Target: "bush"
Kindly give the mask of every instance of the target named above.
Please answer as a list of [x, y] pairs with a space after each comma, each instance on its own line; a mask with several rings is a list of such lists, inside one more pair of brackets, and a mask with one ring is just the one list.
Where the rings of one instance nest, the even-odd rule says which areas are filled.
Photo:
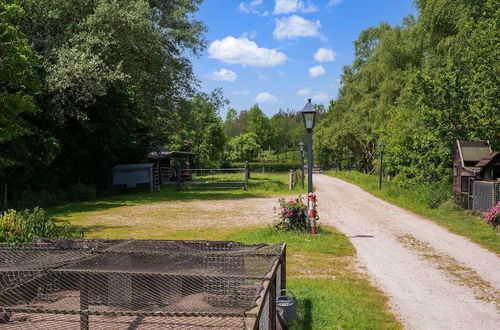
[[45, 207], [49, 207], [58, 205], [62, 202], [66, 200], [66, 196], [61, 192], [50, 192], [42, 190], [43, 191], [33, 191], [29, 189], [23, 191], [18, 195], [14, 196], [12, 204], [9, 205], [16, 209], [22, 209], [33, 208], [37, 206]]
[[26, 209], [26, 210], [19, 212], [12, 209], [6, 211], [0, 214], [0, 242], [5, 242], [10, 244], [29, 243], [35, 239], [41, 237], [53, 238], [56, 237], [82, 237], [81, 233], [72, 233], [67, 226], [57, 226], [55, 222], [51, 219], [46, 217], [45, 212], [42, 208], [36, 207], [31, 211]]
[[276, 221], [275, 228], [282, 231], [308, 231], [309, 228], [307, 216], [306, 215], [307, 207], [304, 202], [303, 198], [300, 196], [295, 199], [291, 199], [287, 200], [284, 198], [279, 199], [279, 209], [275, 208]]
[[74, 186], [70, 188], [69, 193], [68, 191], [69, 199], [72, 201], [78, 202], [79, 201], [87, 201], [96, 199], [96, 186], [94, 185], [87, 185], [80, 183], [79, 183]]

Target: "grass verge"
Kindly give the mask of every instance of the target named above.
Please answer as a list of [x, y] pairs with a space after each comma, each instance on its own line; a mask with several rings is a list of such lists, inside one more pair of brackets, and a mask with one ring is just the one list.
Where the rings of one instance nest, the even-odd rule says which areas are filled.
[[381, 292], [371, 286], [366, 276], [358, 272], [353, 266], [355, 251], [346, 236], [329, 227], [322, 227], [317, 235], [313, 236], [309, 234], [292, 232], [282, 233], [276, 232], [273, 227], [236, 231], [226, 234], [225, 239], [249, 243], [267, 242], [274, 243], [283, 241], [287, 243], [287, 287], [299, 298], [298, 311], [298, 320], [291, 325], [291, 329], [401, 329], [401, 325], [388, 310], [386, 299]]
[[392, 182], [388, 181], [383, 182], [382, 191], [378, 187], [378, 177], [353, 171], [349, 172], [329, 171], [324, 174], [341, 179], [354, 184], [373, 195], [431, 220], [441, 225], [454, 233], [464, 236], [495, 253], [500, 254], [500, 235], [494, 232], [491, 227], [484, 223], [480, 214], [462, 209], [450, 200], [437, 204], [435, 200], [441, 198], [438, 196], [447, 196], [451, 194], [451, 186], [431, 187], [424, 186], [413, 189], [405, 189]]

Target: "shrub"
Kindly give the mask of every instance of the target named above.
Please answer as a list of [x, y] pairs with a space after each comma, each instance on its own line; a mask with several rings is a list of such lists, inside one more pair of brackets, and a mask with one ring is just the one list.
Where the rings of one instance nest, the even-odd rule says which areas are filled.
[[489, 210], [484, 219], [486, 223], [493, 227], [495, 230], [500, 224], [500, 202], [499, 202]]
[[282, 231], [308, 231], [309, 227], [308, 224], [308, 220], [306, 215], [307, 207], [303, 199], [300, 195], [297, 199], [291, 199], [287, 200], [284, 198], [279, 199], [279, 209], [275, 207], [275, 211], [276, 221], [275, 228]]
[[20, 209], [33, 208], [37, 206], [45, 207], [49, 207], [57, 205], [66, 200], [66, 196], [61, 192], [51, 192], [42, 190], [40, 191], [34, 191], [27, 189], [18, 194], [14, 196], [12, 204], [9, 205], [16, 209]]
[[70, 188], [69, 193], [69, 197], [71, 201], [85, 201], [94, 200], [96, 197], [96, 189], [95, 185], [86, 185], [81, 183], [77, 183], [76, 185]]
[[51, 219], [46, 217], [45, 212], [42, 208], [36, 207], [31, 211], [27, 209], [21, 212], [11, 209], [0, 214], [0, 241], [11, 244], [26, 243], [30, 243], [35, 239], [41, 237], [53, 238], [56, 237], [82, 237], [81, 233], [72, 233], [66, 225], [61, 226], [57, 226], [55, 222]]

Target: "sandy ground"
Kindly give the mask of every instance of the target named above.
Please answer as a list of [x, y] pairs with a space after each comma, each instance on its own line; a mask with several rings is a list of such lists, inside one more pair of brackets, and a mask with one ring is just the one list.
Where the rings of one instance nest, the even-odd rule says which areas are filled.
[[389, 299], [389, 305], [407, 329], [500, 329], [500, 258], [494, 254], [463, 237], [453, 234], [432, 222], [379, 199], [365, 192], [356, 186], [324, 175], [315, 175], [314, 181], [317, 191], [319, 204], [318, 209], [322, 224], [332, 225], [348, 236], [356, 249], [359, 261], [375, 285], [385, 292]]

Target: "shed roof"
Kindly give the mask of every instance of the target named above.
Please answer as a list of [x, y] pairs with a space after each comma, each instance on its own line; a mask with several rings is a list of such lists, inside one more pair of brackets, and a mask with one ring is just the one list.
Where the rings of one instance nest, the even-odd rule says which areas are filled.
[[158, 146], [155, 146], [153, 151], [148, 154], [148, 158], [153, 159], [159, 159], [171, 157], [192, 157], [196, 155], [196, 153], [179, 151], [170, 151], [164, 147], [160, 145], [156, 145]]
[[463, 162], [479, 162], [482, 158], [491, 153], [490, 144], [486, 141], [457, 141], [458, 145], [460, 149], [460, 153]]
[[148, 169], [154, 166], [154, 164], [152, 163], [142, 163], [140, 164], [121, 164], [117, 165], [112, 168], [113, 171], [128, 171], [141, 170]]
[[500, 153], [498, 152], [493, 152], [488, 155], [482, 158], [481, 159], [476, 165], [478, 167], [484, 167], [491, 163], [492, 162], [497, 158], [500, 159]]

